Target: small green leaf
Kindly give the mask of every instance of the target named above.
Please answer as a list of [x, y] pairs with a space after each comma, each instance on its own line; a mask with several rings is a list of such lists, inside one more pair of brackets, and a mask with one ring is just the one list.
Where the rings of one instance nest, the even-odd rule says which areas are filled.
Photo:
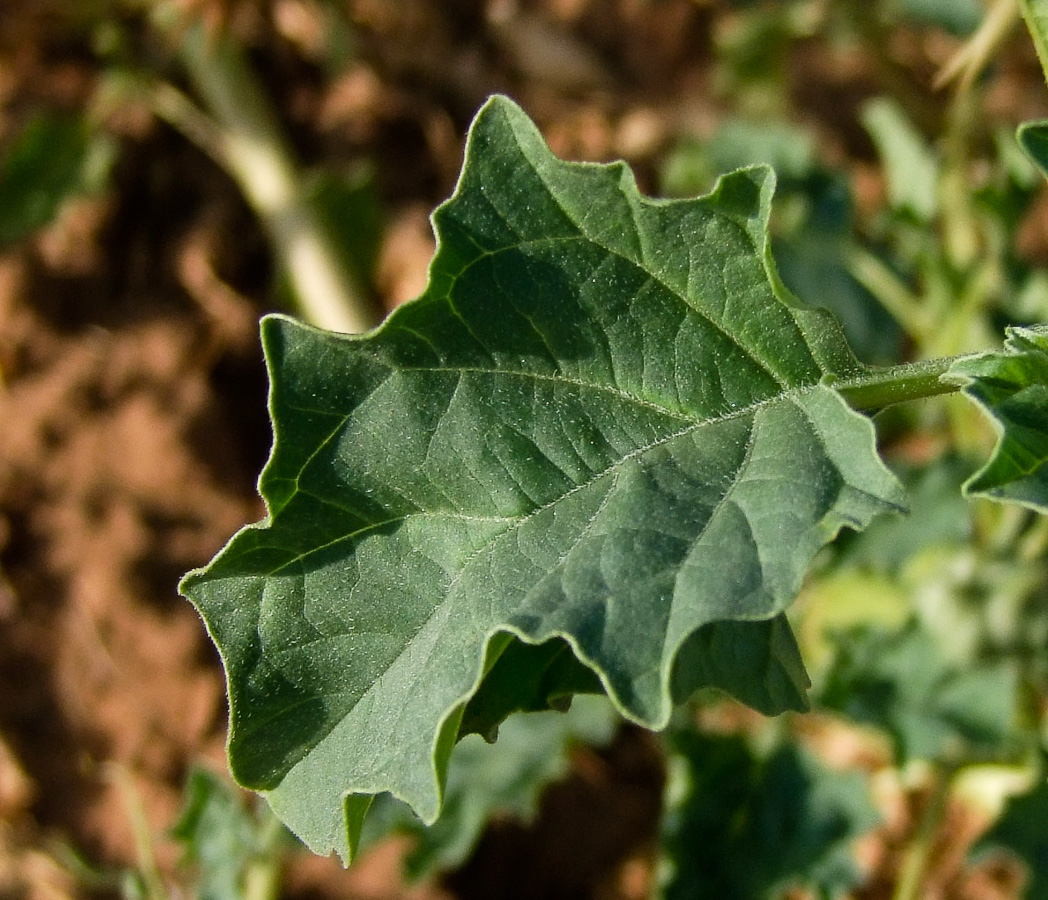
[[1021, 124], [1016, 133], [1016, 139], [1029, 158], [1034, 162], [1043, 175], [1048, 176], [1048, 121], [1035, 121]]
[[692, 139], [681, 141], [669, 153], [663, 164], [660, 181], [662, 190], [672, 196], [690, 196], [709, 187], [717, 175], [752, 165], [766, 165], [772, 168], [780, 182], [798, 182], [810, 176], [814, 170], [815, 152], [813, 136], [810, 131], [774, 122], [753, 122], [742, 119], [731, 119], [722, 125], [709, 141], [701, 142]]
[[1041, 325], [1025, 328], [1009, 327], [1003, 350], [960, 359], [955, 362], [943, 378], [963, 386], [961, 391], [991, 417], [1000, 434], [991, 459], [965, 483], [964, 493], [1022, 505], [1043, 513], [1048, 511], [1048, 415], [1048, 326]]
[[784, 746], [767, 759], [758, 758], [742, 738], [703, 735], [690, 730], [673, 733], [662, 841], [662, 896], [669, 900], [715, 897], [727, 900], [779, 897], [786, 889], [803, 884], [827, 899], [838, 896], [859, 882], [859, 872], [850, 852], [850, 842], [879, 821], [862, 774], [830, 771], [794, 746]]
[[97, 189], [112, 163], [115, 150], [109, 138], [90, 129], [86, 122], [73, 117], [41, 114], [30, 120], [0, 161], [0, 246], [17, 242], [53, 220], [65, 202], [75, 195]]
[[1048, 84], [1048, 0], [1018, 0], [1018, 4], [1032, 39], [1046, 79]]
[[984, 749], [1000, 745], [1013, 731], [1017, 681], [1015, 666], [1008, 662], [963, 665], [946, 659], [936, 639], [916, 622], [896, 632], [862, 626], [839, 634], [837, 653], [819, 698], [821, 705], [858, 722], [874, 725], [892, 736], [899, 759], [952, 759], [967, 747]]
[[[365, 337], [329, 334], [277, 317], [263, 323], [276, 443], [259, 483], [270, 517], [238, 534], [207, 568], [187, 575], [181, 588], [199, 608], [226, 664], [231, 705], [230, 763], [241, 783], [265, 792], [278, 815], [317, 852], [350, 855], [357, 840], [357, 799], [389, 790], [431, 823], [438, 815], [450, 751], [463, 729], [492, 735], [503, 714], [563, 700], [586, 666], [623, 715], [650, 728], [664, 727], [676, 702], [703, 685], [717, 686], [773, 712], [803, 705], [805, 675], [782, 613], [795, 597], [811, 558], [845, 526], [861, 529], [878, 513], [901, 508], [903, 491], [876, 453], [872, 426], [831, 387], [833, 379], [865, 376], [830, 315], [800, 306], [781, 286], [767, 247], [773, 173], [760, 167], [725, 176], [707, 198], [672, 202], [642, 199], [626, 165], [572, 164], [555, 159], [524, 112], [504, 98], [493, 98], [473, 124], [457, 193], [433, 215], [439, 243], [426, 292]], [[552, 669], [558, 681], [500, 678], [500, 654], [560, 640], [576, 660]], [[495, 704], [470, 706], [490, 675], [504, 685]]]
[[[183, 864], [196, 866], [195, 895], [201, 900], [244, 900], [248, 871], [259, 855], [276, 853], [275, 848], [266, 844], [274, 822], [264, 824], [245, 807], [243, 794], [227, 781], [203, 768], [196, 768], [190, 774], [184, 792], [185, 801], [179, 819], [172, 829], [172, 836], [184, 846]], [[271, 814], [263, 808], [262, 816], [271, 818]]]
[[938, 166], [934, 155], [924, 138], [907, 118], [901, 106], [893, 100], [878, 98], [867, 103], [863, 109], [862, 120], [874, 141], [882, 159], [888, 184], [889, 197], [892, 207], [909, 212], [921, 222], [929, 222], [934, 217], [939, 205], [938, 190]]
[[986, 8], [977, 0], [899, 0], [899, 11], [905, 16], [924, 26], [930, 25], [939, 27], [959, 36], [968, 36], [974, 32], [986, 14]]

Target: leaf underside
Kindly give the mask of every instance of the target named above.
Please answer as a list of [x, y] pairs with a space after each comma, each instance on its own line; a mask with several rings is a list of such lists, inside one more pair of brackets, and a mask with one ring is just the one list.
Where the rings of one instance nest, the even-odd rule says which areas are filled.
[[956, 360], [944, 378], [961, 385], [962, 392], [983, 409], [994, 422], [1000, 435], [990, 460], [963, 485], [966, 494], [1019, 504], [1043, 513], [1048, 512], [1048, 367], [1048, 326], [1008, 327], [1004, 349]]
[[524, 112], [498, 96], [483, 107], [471, 129], [462, 176], [454, 196], [433, 215], [439, 243], [426, 292], [364, 337], [324, 333], [276, 316], [263, 322], [263, 341], [270, 372], [274, 449], [259, 483], [270, 516], [240, 532], [207, 568], [188, 574], [181, 588], [202, 614], [226, 666], [231, 708], [230, 764], [239, 782], [265, 793], [276, 812], [315, 852], [351, 855], [369, 797], [388, 790], [429, 822], [438, 815], [448, 756], [461, 732], [491, 734], [510, 711], [561, 705], [574, 692], [603, 690], [623, 715], [650, 728], [663, 728], [673, 707], [702, 686], [716, 686], [768, 713], [804, 707], [807, 679], [785, 616], [812, 556], [845, 525], [862, 529], [876, 513], [901, 507], [901, 488], [876, 455], [872, 426], [832, 389], [832, 379], [863, 374], [832, 317], [787, 297], [770, 261], [767, 227], [774, 175], [764, 167], [726, 175], [707, 198], [670, 202], [642, 198], [626, 165], [574, 164], [555, 159]]

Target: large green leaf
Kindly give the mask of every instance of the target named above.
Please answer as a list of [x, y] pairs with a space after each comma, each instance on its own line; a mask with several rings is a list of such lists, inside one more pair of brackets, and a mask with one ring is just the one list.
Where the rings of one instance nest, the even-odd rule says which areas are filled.
[[270, 517], [240, 532], [206, 569], [189, 574], [181, 587], [201, 612], [226, 664], [231, 706], [230, 762], [239, 781], [264, 792], [281, 818], [316, 851], [351, 855], [370, 796], [389, 790], [431, 822], [439, 812], [443, 778], [465, 707], [504, 652], [530, 644], [545, 667], [562, 641], [576, 657], [548, 682], [500, 678], [506, 697], [471, 715], [468, 730], [490, 734], [508, 711], [545, 705], [571, 690], [603, 688], [623, 715], [650, 728], [664, 727], [675, 703], [705, 684], [720, 687], [769, 712], [802, 706], [806, 677], [784, 615], [812, 557], [844, 525], [862, 529], [875, 514], [901, 506], [901, 488], [877, 456], [870, 422], [847, 406], [830, 382], [864, 374], [828, 313], [798, 306], [781, 286], [771, 262], [766, 231], [774, 175], [764, 167], [729, 174], [705, 199], [665, 202], [642, 199], [626, 166], [573, 164], [555, 159], [524, 112], [502, 97], [485, 105], [472, 127], [457, 193], [433, 215], [439, 242], [426, 293], [366, 337], [329, 334], [277, 317], [264, 321], [263, 339], [272, 381], [273, 453], [259, 483]]
[[999, 439], [991, 459], [965, 485], [965, 493], [1023, 505], [1043, 513], [1048, 511], [1048, 366], [1048, 326], [1041, 325], [1025, 328], [1009, 327], [1004, 349], [957, 360], [947, 372], [946, 378], [962, 385], [962, 391], [992, 417], [999, 431]]

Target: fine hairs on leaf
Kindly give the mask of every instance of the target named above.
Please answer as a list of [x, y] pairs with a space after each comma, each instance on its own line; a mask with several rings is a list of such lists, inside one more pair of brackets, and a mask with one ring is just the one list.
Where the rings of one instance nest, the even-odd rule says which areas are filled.
[[457, 740], [470, 732], [493, 738], [501, 721], [515, 711], [563, 708], [576, 693], [604, 692], [621, 715], [650, 729], [665, 728], [673, 708], [703, 687], [717, 687], [768, 715], [806, 707], [807, 676], [786, 615], [812, 559], [845, 526], [860, 531], [878, 515], [904, 509], [903, 489], [878, 456], [871, 420], [855, 410], [956, 389], [938, 378], [949, 362], [874, 371], [856, 360], [831, 314], [802, 305], [780, 282], [770, 255], [768, 224], [775, 175], [765, 166], [725, 174], [705, 198], [667, 202], [641, 197], [627, 166], [568, 163], [555, 158], [521, 108], [499, 96], [483, 107], [471, 127], [460, 184], [432, 218], [439, 243], [425, 292], [363, 337], [326, 333], [278, 316], [263, 321], [275, 446], [259, 481], [269, 515], [238, 533], [206, 568], [187, 574], [180, 589], [198, 608], [224, 660], [230, 697], [229, 763], [238, 782], [264, 794], [280, 818], [315, 852], [352, 858], [370, 801], [388, 791], [430, 824], [440, 812], [449, 758]]

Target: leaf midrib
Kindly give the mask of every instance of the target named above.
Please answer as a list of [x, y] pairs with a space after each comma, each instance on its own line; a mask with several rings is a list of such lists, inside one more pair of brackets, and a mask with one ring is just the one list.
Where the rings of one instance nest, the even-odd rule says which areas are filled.
[[[807, 385], [800, 389], [787, 391], [773, 398], [767, 398], [717, 418], [693, 423], [686, 428], [636, 449], [590, 479], [522, 517], [507, 517], [510, 527], [495, 534], [466, 558], [455, 577], [450, 581], [442, 599], [419, 624], [413, 633], [404, 642], [402, 648], [384, 672], [380, 673], [349, 708], [346, 715], [367, 697], [381, 681], [383, 677], [443, 607], [470, 565], [513, 529], [522, 527], [535, 516], [616, 471], [625, 462], [654, 448], [682, 436], [699, 427], [718, 424], [755, 412], [774, 403], [798, 399], [801, 394], [816, 389], [817, 385]], [[404, 521], [412, 516], [437, 516], [481, 520], [488, 520], [483, 517], [474, 517], [443, 513], [420, 512], [379, 523], [342, 537], [324, 546], [332, 546], [382, 525]], [[330, 726], [309, 745], [287, 769], [282, 777], [295, 768], [336, 730], [344, 719], [344, 715], [331, 721]], [[717, 503], [717, 509], [725, 502], [738, 482], [749, 460], [753, 445], [752, 434], [744, 459], [736, 469], [731, 482]], [[591, 666], [606, 688], [610, 687], [606, 682], [599, 667], [583, 653], [572, 636], [564, 635], [576, 656], [583, 663]], [[607, 496], [587, 525], [587, 531], [606, 504]], [[562, 561], [578, 544], [576, 540], [560, 557]], [[325, 635], [325, 639], [334, 639], [340, 635]], [[662, 660], [659, 668], [664, 668], [668, 661]], [[310, 552], [319, 552], [319, 547]], [[308, 552], [299, 559], [307, 557]]]
[[[722, 415], [701, 420], [691, 419], [688, 426], [636, 448], [585, 481], [575, 485], [567, 491], [521, 516], [479, 516], [447, 510], [434, 511], [420, 510], [372, 523], [308, 550], [270, 570], [265, 577], [272, 577], [322, 551], [387, 526], [402, 524], [412, 518], [436, 517], [463, 521], [506, 521], [510, 527], [489, 538], [487, 543], [469, 555], [469, 559], [484, 551], [513, 527], [522, 527], [534, 517], [561, 503], [574, 494], [594, 484], [631, 460], [699, 428], [718, 425], [748, 415], [773, 404], [797, 399], [818, 386], [817, 382], [787, 389], [775, 395], [732, 410]], [[310, 458], [314, 458], [339, 432], [352, 414], [346, 414], [339, 425]], [[296, 486], [296, 491], [315, 496]], [[272, 521], [270, 528], [279, 519], [279, 512]], [[442, 369], [437, 371], [445, 372], [454, 370]]]

